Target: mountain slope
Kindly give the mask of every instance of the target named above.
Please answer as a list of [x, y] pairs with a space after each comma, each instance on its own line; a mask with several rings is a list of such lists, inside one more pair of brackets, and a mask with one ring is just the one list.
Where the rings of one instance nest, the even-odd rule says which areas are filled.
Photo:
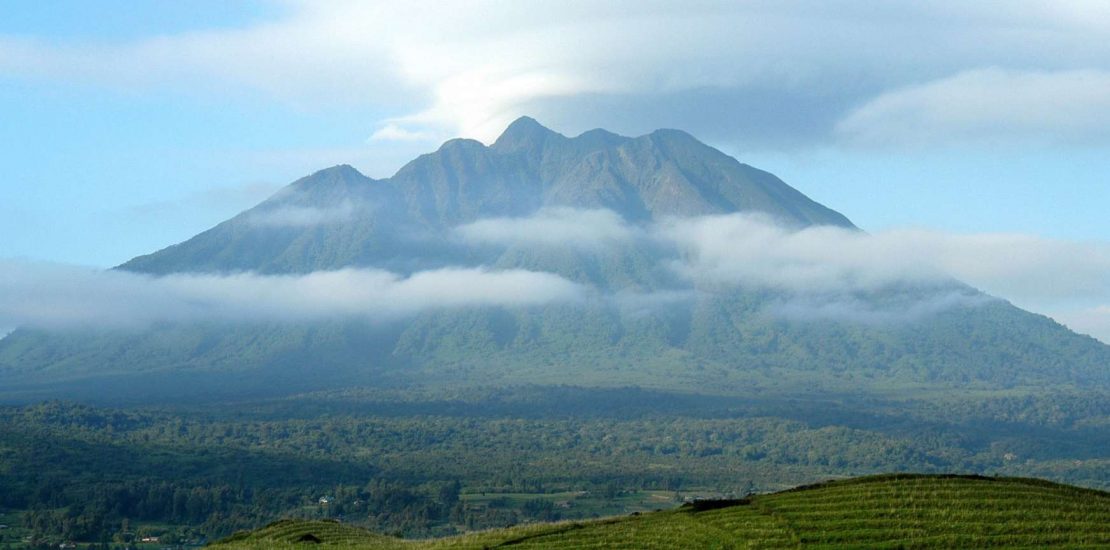
[[826, 225], [853, 227], [846, 217], [811, 200], [772, 175], [740, 163], [682, 132], [663, 129], [638, 138], [625, 138], [597, 130], [570, 139], [543, 127], [530, 118], [515, 121], [491, 147], [466, 139], [449, 140], [437, 151], [412, 160], [388, 180], [372, 180], [346, 165], [323, 170], [299, 180], [261, 204], [185, 242], [122, 264], [120, 269], [148, 273], [241, 271], [250, 270], [271, 273], [298, 273], [358, 265], [415, 269], [460, 260], [444, 247], [435, 245], [455, 226], [488, 217], [528, 215], [543, 207], [609, 208], [628, 220], [642, 221], [666, 217], [737, 212], [762, 212], [795, 226]]
[[22, 400], [61, 395], [109, 399], [142, 386], [148, 400], [290, 393], [350, 385], [455, 387], [459, 385], [574, 384], [589, 386], [635, 386], [719, 394], [912, 391], [945, 389], [1110, 389], [1110, 347], [955, 282], [862, 292], [845, 296], [864, 318], [783, 315], [798, 307], [799, 297], [790, 292], [748, 287], [713, 289], [682, 279], [672, 267], [679, 255], [644, 237], [611, 246], [585, 247], [557, 242], [478, 245], [459, 243], [458, 226], [490, 219], [519, 218], [569, 208], [581, 212], [609, 212], [630, 230], [647, 232], [674, 217], [735, 213], [764, 214], [793, 229], [824, 225], [855, 229], [846, 217], [811, 200], [772, 175], [743, 164], [677, 130], [661, 130], [632, 139], [597, 129], [570, 139], [522, 117], [489, 147], [472, 140], [453, 140], [405, 165], [391, 179], [373, 180], [344, 165], [323, 170], [298, 181], [257, 206], [186, 241], [120, 265], [120, 270], [157, 275], [187, 272], [293, 274], [353, 267], [385, 269], [403, 276], [440, 267], [519, 269], [554, 273], [588, 288], [588, 300], [539, 307], [436, 309], [389, 321], [346, 319], [311, 322], [160, 324], [145, 331], [99, 330], [61, 332], [21, 329], [0, 341], [0, 371], [9, 383], [0, 397]]
[[407, 242], [402, 237], [408, 220], [402, 213], [390, 207], [401, 200], [396, 190], [386, 183], [365, 177], [352, 167], [344, 165], [326, 169], [296, 181], [263, 203], [184, 242], [151, 254], [137, 257], [122, 265], [120, 269], [146, 273], [255, 271], [265, 273], [303, 273], [324, 269], [375, 262], [385, 267], [395, 261], [406, 262]]
[[585, 522], [529, 525], [428, 541], [407, 541], [386, 537], [334, 522], [284, 520], [249, 533], [241, 533], [212, 545], [216, 548], [240, 549], [293, 547], [306, 541], [355, 548], [558, 548], [581, 547], [628, 548], [726, 548], [738, 546], [769, 548], [827, 547], [877, 548], [1042, 547], [1096, 548], [1110, 545], [1110, 493], [1027, 479], [942, 476], [892, 475], [839, 481], [733, 501], [700, 501], [674, 510]]

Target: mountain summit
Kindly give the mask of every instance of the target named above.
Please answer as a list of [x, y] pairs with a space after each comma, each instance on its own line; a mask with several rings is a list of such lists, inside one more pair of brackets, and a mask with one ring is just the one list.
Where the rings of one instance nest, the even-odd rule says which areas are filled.
[[494, 143], [492, 148], [499, 151], [508, 152], [541, 148], [546, 140], [553, 139], [566, 140], [565, 137], [545, 127], [531, 117], [522, 116], [509, 125], [499, 138]]
[[[299, 179], [260, 204], [188, 240], [120, 265], [119, 270], [157, 275], [183, 273], [293, 275], [353, 268], [384, 270], [397, 282], [436, 270], [540, 273], [583, 291], [581, 301], [533, 306], [436, 307], [386, 321], [355, 316], [311, 321], [165, 323], [140, 332], [104, 330], [60, 333], [21, 329], [0, 341], [0, 373], [19, 396], [68, 395], [83, 391], [105, 399], [142, 384], [147, 396], [274, 394], [356, 385], [403, 387], [524, 384], [633, 385], [670, 390], [748, 395], [754, 392], [880, 392], [898, 388], [998, 390], [1019, 387], [1110, 387], [1110, 347], [958, 283], [844, 293], [813, 307], [788, 291], [765, 287], [708, 287], [681, 275], [682, 251], [645, 238], [626, 238], [615, 246], [574, 246], [563, 241], [579, 221], [558, 218], [569, 212], [611, 225], [617, 233], [646, 235], [672, 221], [717, 214], [756, 213], [791, 229], [824, 226], [855, 229], [846, 217], [815, 202], [773, 175], [742, 163], [678, 130], [660, 130], [635, 138], [597, 129], [569, 138], [525, 117], [513, 122], [492, 145], [459, 138], [409, 162], [388, 179], [371, 179], [344, 164]], [[520, 231], [519, 220], [538, 220], [532, 241], [463, 242], [462, 228], [498, 226], [502, 235]]]
[[[741, 163], [679, 130], [660, 130], [634, 139], [595, 129], [570, 139], [545, 127], [527, 116], [514, 121], [490, 147], [473, 140], [455, 139], [405, 165], [390, 179], [372, 180], [346, 164], [329, 168], [298, 180], [263, 203], [187, 241], [125, 263], [120, 269], [157, 274], [188, 271], [223, 271], [302, 272], [356, 265], [399, 266], [413, 250], [400, 234], [439, 238], [456, 226], [488, 217], [525, 216], [545, 207], [600, 208], [612, 210], [629, 221], [644, 222], [668, 217], [760, 211], [792, 226], [827, 225], [854, 227], [846, 217], [817, 203], [773, 175]], [[413, 266], [437, 263], [426, 256]]]

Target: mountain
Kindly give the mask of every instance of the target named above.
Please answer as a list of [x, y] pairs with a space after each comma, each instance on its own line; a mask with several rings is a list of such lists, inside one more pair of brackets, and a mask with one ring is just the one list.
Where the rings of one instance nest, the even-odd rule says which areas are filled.
[[[760, 211], [795, 226], [826, 225], [853, 227], [848, 218], [813, 201], [769, 173], [747, 166], [678, 130], [660, 130], [638, 138], [626, 138], [597, 129], [573, 138], [564, 137], [525, 117], [513, 122], [490, 148], [474, 140], [455, 139], [405, 165], [390, 179], [374, 180], [345, 165], [325, 169], [297, 181], [267, 201], [187, 241], [122, 264], [121, 270], [158, 274], [177, 272], [250, 270], [268, 273], [306, 272], [359, 265], [403, 268], [442, 264], [458, 258], [434, 242], [452, 228], [481, 218], [528, 215], [543, 207], [603, 208], [615, 211], [625, 219], [638, 222], [680, 216]], [[317, 220], [296, 218], [311, 212], [328, 212], [335, 223], [309, 223]]]
[[[458, 227], [485, 220], [526, 217], [549, 211], [611, 212], [629, 227], [647, 229], [670, 220], [717, 214], [745, 213], [763, 215], [790, 229], [824, 226], [858, 230], [845, 216], [815, 202], [771, 174], [746, 165], [678, 130], [660, 130], [633, 139], [597, 129], [569, 139], [526, 117], [516, 121], [491, 145], [456, 138], [405, 165], [391, 178], [375, 180], [346, 165], [325, 169], [295, 182], [262, 203], [186, 241], [124, 263], [118, 270], [147, 274], [222, 273], [298, 274], [352, 267], [386, 269], [402, 276], [441, 267], [478, 267], [552, 272], [592, 291], [586, 303], [436, 309], [391, 322], [357, 319], [304, 322], [159, 324], [142, 331], [115, 329], [62, 332], [20, 329], [0, 341], [0, 371], [8, 383], [0, 398], [22, 400], [58, 395], [146, 400], [284, 394], [348, 386], [434, 387], [572, 384], [586, 386], [639, 386], [678, 391], [725, 394], [900, 391], [1110, 388], [1110, 347], [956, 282], [856, 292], [847, 298], [880, 321], [827, 317], [799, 318], [774, 313], [797, 305], [791, 293], [752, 287], [715, 289], [694, 285], [675, 274], [676, 253], [644, 238], [601, 249], [530, 243], [474, 246], [459, 244]], [[912, 316], [902, 314], [936, 303], [949, 304]]]
[[418, 548], [664, 548], [730, 548], [736, 546], [771, 548], [823, 547], [828, 548], [974, 548], [994, 546], [1031, 548], [1040, 547], [1094, 548], [1110, 544], [1110, 493], [1029, 479], [961, 476], [889, 475], [843, 480], [740, 499], [694, 501], [677, 509], [588, 521], [532, 524], [425, 541], [401, 540], [330, 520], [281, 520], [254, 531], [238, 533], [212, 545], [218, 549], [274, 548], [309, 543], [368, 549]]

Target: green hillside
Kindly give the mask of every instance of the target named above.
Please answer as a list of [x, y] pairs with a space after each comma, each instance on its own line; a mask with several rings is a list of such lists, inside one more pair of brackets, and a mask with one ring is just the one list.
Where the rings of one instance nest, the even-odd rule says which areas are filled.
[[1045, 547], [1104, 548], [1110, 545], [1110, 493], [1030, 479], [959, 476], [886, 475], [831, 482], [737, 501], [700, 501], [667, 511], [591, 521], [536, 524], [441, 539], [410, 541], [387, 537], [333, 522], [283, 520], [253, 532], [237, 534], [214, 545], [219, 548], [293, 548], [319, 545], [361, 548], [584, 548], [788, 548], [803, 547], [902, 548]]

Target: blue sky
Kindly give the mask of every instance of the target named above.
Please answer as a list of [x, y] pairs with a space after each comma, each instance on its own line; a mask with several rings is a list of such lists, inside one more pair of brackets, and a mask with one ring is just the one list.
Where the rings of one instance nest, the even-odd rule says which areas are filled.
[[54, 0], [48, 3], [37, 2], [7, 3], [3, 6], [4, 17], [0, 22], [0, 31], [4, 34], [40, 37], [63, 41], [78, 42], [88, 40], [123, 40], [147, 38], [153, 35], [179, 33], [202, 29], [232, 29], [265, 21], [288, 13], [288, 6], [272, 2], [245, 1], [193, 0], [189, 2], [108, 0], [92, 2], [79, 0]]
[[[188, 237], [254, 204], [280, 186], [322, 167], [348, 162], [371, 176], [387, 177], [409, 159], [456, 135], [491, 141], [510, 120], [526, 113], [566, 135], [601, 127], [633, 136], [660, 127], [680, 127], [750, 164], [768, 170], [872, 232], [909, 227], [962, 235], [1012, 233], [1102, 249], [1110, 240], [1110, 7], [1100, 2], [867, 3], [863, 2], [548, 2], [544, 3], [176, 2], [73, 1], [0, 3], [0, 160], [6, 172], [0, 191], [0, 256], [106, 268]], [[1029, 306], [1069, 319], [1105, 308], [1110, 300], [1101, 290], [1060, 305], [1030, 301]], [[1100, 319], [1091, 326], [1110, 334], [1110, 322]]]

